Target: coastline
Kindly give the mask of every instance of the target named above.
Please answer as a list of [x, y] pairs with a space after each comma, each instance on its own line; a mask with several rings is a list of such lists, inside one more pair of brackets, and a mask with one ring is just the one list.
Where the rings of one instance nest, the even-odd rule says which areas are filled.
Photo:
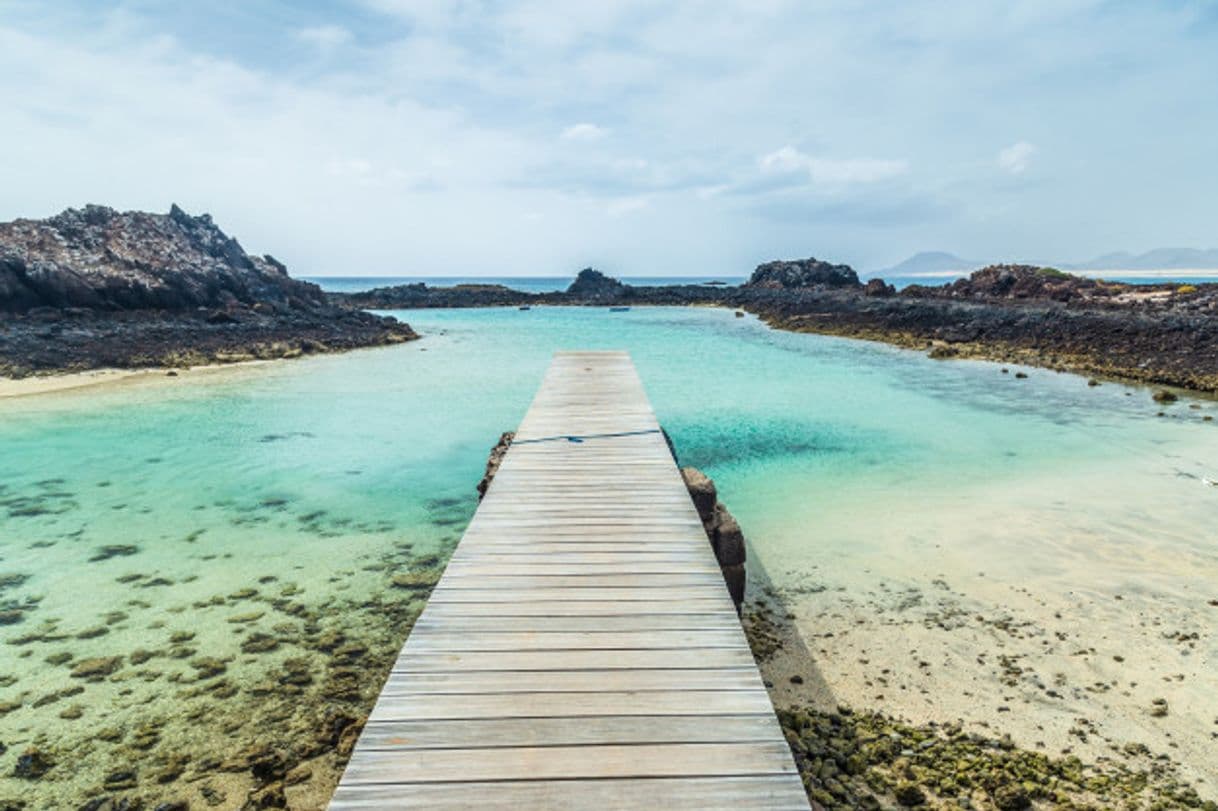
[[673, 306], [717, 306], [751, 313], [777, 329], [863, 339], [930, 352], [935, 359], [963, 357], [1024, 364], [1211, 394], [1218, 393], [1218, 285], [1131, 285], [1069, 275], [1050, 268], [994, 266], [940, 287], [912, 285], [899, 291], [877, 278], [862, 284], [849, 268], [811, 260], [759, 266], [748, 284], [737, 286], [681, 285], [631, 286], [586, 268], [566, 291], [529, 293], [494, 284], [470, 284], [433, 288], [421, 283], [374, 289], [362, 293], [327, 293], [331, 303], [380, 311], [558, 305], [592, 307]]
[[271, 360], [247, 360], [230, 363], [215, 363], [189, 367], [153, 367], [133, 369], [107, 368], [84, 371], [74, 371], [52, 372], [19, 378], [0, 377], [0, 400], [52, 394], [88, 388], [175, 378], [180, 381], [191, 381], [218, 371], [261, 366], [275, 362]]

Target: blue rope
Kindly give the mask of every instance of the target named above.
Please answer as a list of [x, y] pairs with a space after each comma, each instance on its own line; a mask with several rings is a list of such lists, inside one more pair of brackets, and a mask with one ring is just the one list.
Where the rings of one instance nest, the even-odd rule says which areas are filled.
[[514, 440], [509, 445], [520, 445], [565, 440], [571, 443], [581, 443], [588, 439], [613, 438], [661, 433], [660, 429], [649, 429], [636, 431], [581, 435], [560, 435], [530, 439]]

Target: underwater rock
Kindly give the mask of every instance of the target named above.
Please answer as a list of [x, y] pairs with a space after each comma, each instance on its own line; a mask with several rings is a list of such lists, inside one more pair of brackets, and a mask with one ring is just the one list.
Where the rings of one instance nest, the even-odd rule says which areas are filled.
[[1174, 403], [1178, 400], [1178, 396], [1169, 390], [1163, 389], [1155, 391], [1152, 397], [1154, 402], [1162, 404]]
[[119, 770], [107, 774], [103, 779], [103, 786], [106, 790], [113, 791], [121, 791], [135, 788], [138, 783], [137, 773], [133, 770]]
[[491, 450], [486, 466], [484, 476], [476, 486], [480, 501], [484, 496], [500, 466], [504, 457], [514, 438], [515, 432], [510, 431], [502, 433], [497, 443]]
[[429, 590], [438, 582], [440, 576], [438, 572], [427, 570], [395, 574], [391, 579], [391, 585], [397, 588], [420, 591]]
[[111, 674], [120, 667], [124, 657], [118, 656], [111, 657], [97, 657], [81, 660], [73, 668], [70, 673], [71, 677], [91, 680], [99, 680]]
[[255, 632], [242, 641], [240, 647], [243, 653], [261, 653], [275, 650], [279, 645], [279, 641], [273, 636], [259, 632]]
[[310, 664], [308, 660], [302, 657], [294, 657], [283, 661], [283, 671], [278, 680], [280, 684], [301, 686], [305, 686], [312, 683], [312, 677], [310, 671]]
[[55, 764], [49, 754], [37, 748], [31, 747], [18, 756], [12, 773], [14, 777], [27, 780], [37, 780], [47, 773]]
[[242, 809], [284, 808], [288, 805], [284, 791], [284, 786], [282, 782], [275, 782], [256, 790], [250, 794], [249, 798]]
[[299, 784], [309, 781], [312, 777], [312, 770], [305, 765], [301, 764], [288, 771], [284, 777], [283, 781], [286, 787]]
[[218, 658], [212, 657], [199, 657], [190, 662], [191, 666], [196, 669], [196, 679], [203, 680], [215, 677], [226, 672], [226, 663]]
[[926, 800], [925, 794], [919, 786], [909, 781], [905, 781], [898, 784], [895, 790], [894, 795], [899, 804], [906, 807], [913, 807], [925, 804]]
[[0, 574], [0, 592], [20, 586], [29, 579], [29, 575], [18, 573], [7, 573], [5, 574]]
[[104, 545], [95, 550], [94, 554], [88, 559], [88, 562], [98, 562], [110, 559], [116, 557], [121, 557], [130, 556], [136, 554], [140, 551], [138, 546], [127, 544], [121, 544], [119, 545]]
[[1032, 807], [1032, 803], [1027, 791], [1022, 786], [1014, 784], [1008, 784], [997, 789], [994, 793], [993, 797], [995, 805], [1000, 811], [1021, 811]]

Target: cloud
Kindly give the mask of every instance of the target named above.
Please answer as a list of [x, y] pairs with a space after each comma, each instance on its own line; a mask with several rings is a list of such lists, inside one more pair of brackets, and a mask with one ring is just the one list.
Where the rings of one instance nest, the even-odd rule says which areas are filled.
[[997, 162], [1000, 168], [1011, 174], [1023, 174], [1029, 167], [1032, 159], [1038, 150], [1035, 145], [1025, 141], [1020, 141], [1003, 149], [998, 153]]
[[353, 40], [353, 35], [351, 31], [344, 27], [337, 25], [322, 25], [300, 29], [296, 33], [296, 37], [300, 40], [309, 44], [324, 52], [329, 52]]
[[612, 217], [621, 217], [648, 208], [650, 204], [648, 198], [638, 197], [624, 198], [612, 201], [607, 207], [606, 211]]
[[562, 140], [587, 142], [600, 140], [604, 138], [608, 135], [608, 130], [591, 123], [578, 123], [564, 129], [559, 136]]
[[[89, 201], [163, 211], [173, 199], [191, 210], [208, 210], [252, 248], [284, 255], [294, 273], [562, 273], [591, 259], [628, 271], [657, 266], [666, 254], [674, 271], [728, 273], [752, 257], [802, 254], [811, 240], [819, 253], [862, 266], [945, 244], [966, 255], [1094, 255], [1119, 245], [1194, 244], [1212, 236], [1218, 163], [1211, 160], [1218, 119], [1218, 84], [1195, 81], [1218, 72], [1218, 28], [1203, 3], [1140, 4], [1079, 0], [1019, 4], [982, 0], [945, 10], [939, 3], [890, 4], [878, 15], [857, 4], [616, 0], [568, 4], [559, 15], [549, 0], [517, 0], [510, 4], [432, 0], [335, 0], [325, 3], [151, 3], [144, 0], [0, 0], [0, 97], [8, 100], [0, 133], [0, 219], [42, 215]], [[1029, 141], [1011, 144], [1020, 122], [1037, 122]], [[1036, 171], [1041, 152], [1053, 155], [1053, 173]]]
[[796, 173], [806, 173], [811, 182], [818, 185], [839, 186], [876, 183], [898, 177], [909, 171], [906, 161], [868, 158], [832, 159], [810, 156], [788, 145], [761, 157], [758, 163], [763, 174], [776, 175], [788, 175]]

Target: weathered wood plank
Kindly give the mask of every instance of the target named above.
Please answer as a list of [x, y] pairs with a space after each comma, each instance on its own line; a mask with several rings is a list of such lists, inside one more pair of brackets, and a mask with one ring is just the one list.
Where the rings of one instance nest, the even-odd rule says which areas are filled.
[[412, 751], [407, 758], [395, 752], [375, 751], [361, 752], [362, 757], [351, 759], [343, 779], [349, 784], [420, 783], [509, 780], [527, 777], [536, 780], [557, 780], [594, 777], [606, 778], [736, 776], [793, 773], [795, 768], [784, 740], [740, 743], [692, 744], [687, 743], [619, 745], [611, 744], [570, 747], [501, 747], [492, 751], [437, 749]]
[[774, 740], [776, 722], [772, 713], [768, 711], [750, 715], [660, 716], [605, 716], [594, 721], [577, 717], [465, 719], [432, 721], [378, 721], [367, 724], [359, 743], [361, 749], [407, 750], [425, 748], [469, 748], [471, 740], [483, 749], [504, 746], [545, 746], [617, 743], [622, 744], [694, 742], [699, 743], [724, 743]]
[[429, 809], [433, 811], [467, 811], [472, 808], [518, 809], [522, 810], [587, 808], [602, 811], [626, 811], [630, 809], [663, 809], [669, 811], [807, 811], [808, 804], [798, 783], [785, 775], [772, 776], [721, 778], [654, 778], [650, 779], [483, 782], [467, 782], [451, 784], [410, 784], [402, 786], [364, 785], [341, 785], [330, 806], [333, 811], [404, 811], [411, 809]]
[[554, 671], [596, 669], [678, 669], [682, 668], [695, 669], [754, 665], [750, 650], [738, 647], [696, 649], [684, 647], [673, 649], [605, 650], [594, 649], [576, 650], [430, 652], [402, 652], [393, 666], [393, 672], [450, 672], [480, 670], [515, 670]]
[[668, 631], [660, 630], [565, 632], [517, 632], [477, 633], [455, 628], [451, 631], [435, 632], [412, 635], [405, 648], [412, 652], [443, 651], [528, 651], [551, 650], [639, 650], [681, 647], [698, 648], [731, 648], [739, 646], [742, 640], [740, 629], [720, 630], [716, 629]]
[[385, 684], [381, 695], [494, 693], [547, 692], [604, 692], [698, 690], [757, 690], [761, 685], [755, 669], [738, 667], [707, 669], [583, 670], [538, 673], [534, 671], [504, 671], [419, 674], [393, 674]]
[[515, 613], [480, 616], [462, 616], [459, 623], [454, 623], [453, 613], [434, 613], [429, 610], [415, 624], [412, 632], [424, 635], [447, 633], [455, 625], [459, 625], [462, 633], [487, 634], [513, 632], [549, 633], [554, 632], [621, 632], [713, 630], [740, 633], [740, 628], [735, 616], [720, 612], [673, 614], [628, 614], [592, 616], [514, 615]]

